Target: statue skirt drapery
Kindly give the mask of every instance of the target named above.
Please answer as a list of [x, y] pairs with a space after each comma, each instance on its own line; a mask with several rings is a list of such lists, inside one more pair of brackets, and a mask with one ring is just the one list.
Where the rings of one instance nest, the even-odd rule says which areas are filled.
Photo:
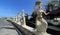
[[36, 26], [38, 32], [46, 32], [48, 25], [45, 19], [43, 17], [40, 21], [39, 19], [35, 22], [37, 23]]

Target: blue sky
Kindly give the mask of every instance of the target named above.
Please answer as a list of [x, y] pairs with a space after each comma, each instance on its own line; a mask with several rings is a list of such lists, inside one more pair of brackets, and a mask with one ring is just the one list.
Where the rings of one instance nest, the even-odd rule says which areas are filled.
[[[34, 9], [33, 10], [34, 6], [34, 5], [36, 1], [37, 0], [0, 0], [0, 17], [11, 17], [17, 15], [18, 11], [19, 12], [21, 13], [23, 8], [25, 12], [26, 13], [28, 14], [31, 15]], [[41, 0], [43, 4], [42, 8], [43, 7], [42, 9], [44, 10], [45, 8], [44, 4], [45, 5], [48, 3], [47, 0]]]

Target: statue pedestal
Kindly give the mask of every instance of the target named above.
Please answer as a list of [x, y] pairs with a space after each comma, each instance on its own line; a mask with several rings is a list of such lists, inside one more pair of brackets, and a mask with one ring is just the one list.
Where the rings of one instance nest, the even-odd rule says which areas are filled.
[[18, 21], [17, 24], [21, 25], [20, 21], [19, 23]]
[[22, 23], [22, 26], [26, 26], [26, 23]]

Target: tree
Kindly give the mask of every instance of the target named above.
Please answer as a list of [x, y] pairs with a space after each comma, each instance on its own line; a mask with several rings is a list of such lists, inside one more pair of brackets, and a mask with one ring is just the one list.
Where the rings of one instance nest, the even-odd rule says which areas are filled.
[[49, 2], [46, 6], [46, 12], [51, 12], [52, 10], [56, 10], [56, 9], [60, 8], [60, 0], [59, 1], [57, 0], [53, 0], [55, 1], [51, 0], [51, 2]]

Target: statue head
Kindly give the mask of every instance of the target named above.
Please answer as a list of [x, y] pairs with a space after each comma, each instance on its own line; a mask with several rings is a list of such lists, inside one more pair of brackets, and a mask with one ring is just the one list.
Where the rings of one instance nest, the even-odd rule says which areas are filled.
[[38, 10], [40, 8], [42, 8], [42, 4], [41, 1], [36, 1], [35, 5], [35, 9], [37, 6]]

